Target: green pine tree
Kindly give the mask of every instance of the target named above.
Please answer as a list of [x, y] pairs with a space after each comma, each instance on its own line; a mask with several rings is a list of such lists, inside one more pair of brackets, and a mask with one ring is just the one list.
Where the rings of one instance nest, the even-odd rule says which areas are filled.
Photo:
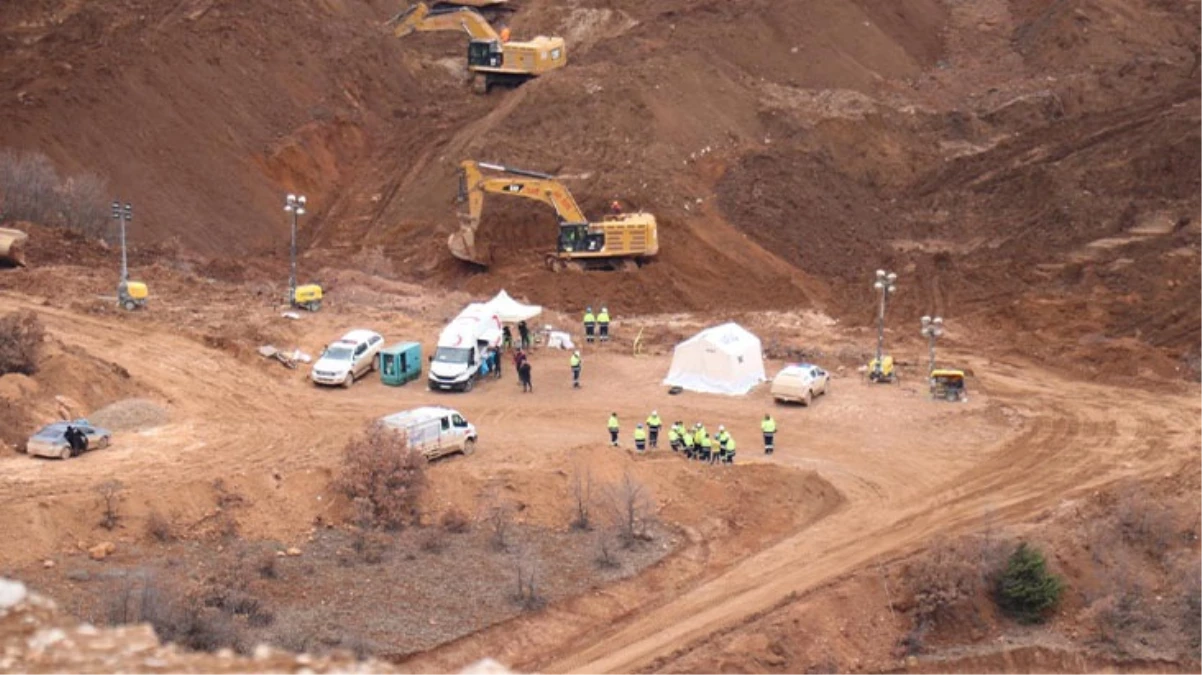
[[1023, 623], [1037, 623], [1042, 621], [1047, 612], [1057, 604], [1064, 587], [1062, 580], [1047, 570], [1043, 553], [1022, 542], [1009, 558], [1005, 571], [999, 580], [997, 588], [997, 602], [1005, 612]]

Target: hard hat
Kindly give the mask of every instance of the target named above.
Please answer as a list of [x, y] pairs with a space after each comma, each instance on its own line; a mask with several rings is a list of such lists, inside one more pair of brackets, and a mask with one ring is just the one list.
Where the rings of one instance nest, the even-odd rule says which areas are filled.
[[589, 307], [586, 307], [586, 311], [591, 311], [591, 306], [587, 306]]
[[602, 306], [601, 311], [603, 312], [607, 312], [607, 308], [606, 306]]
[[657, 416], [658, 414], [656, 410], [653, 410], [651, 414], [654, 416]]
[[574, 350], [574, 355], [578, 357], [580, 354], [580, 353], [577, 349], [575, 352]]
[[640, 423], [636, 425], [638, 428], [642, 428], [644, 424]]
[[721, 431], [725, 430], [725, 429], [724, 425], [719, 425], [718, 429]]

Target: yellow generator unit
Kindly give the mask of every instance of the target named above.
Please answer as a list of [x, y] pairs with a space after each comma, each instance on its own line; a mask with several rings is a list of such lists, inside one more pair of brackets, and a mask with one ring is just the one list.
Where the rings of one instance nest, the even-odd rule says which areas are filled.
[[311, 311], [319, 311], [323, 295], [322, 288], [316, 284], [309, 284], [296, 287], [292, 305]]
[[896, 376], [893, 357], [885, 354], [879, 361], [875, 358], [870, 361], [868, 369], [868, 376], [870, 381], [877, 383], [891, 383], [896, 380]]
[[118, 301], [120, 306], [127, 310], [132, 311], [136, 309], [145, 307], [148, 299], [148, 288], [145, 283], [136, 281], [123, 281], [118, 288]]

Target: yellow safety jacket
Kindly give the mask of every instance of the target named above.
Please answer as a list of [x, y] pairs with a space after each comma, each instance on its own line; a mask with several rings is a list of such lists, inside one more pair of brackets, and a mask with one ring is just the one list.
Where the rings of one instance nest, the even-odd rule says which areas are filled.
[[588, 324], [592, 324], [596, 322], [596, 317], [590, 312], [585, 312], [583, 319], [583, 323]]
[[680, 440], [680, 435], [679, 435], [677, 427], [674, 426], [669, 429], [668, 436], [669, 442], [675, 442]]
[[662, 419], [658, 416], [649, 416], [647, 419], [647, 426], [650, 428], [658, 428], [662, 427]]
[[762, 432], [766, 434], [769, 433], [775, 433], [776, 429], [776, 422], [770, 418], [762, 421], [761, 426]]
[[602, 324], [607, 324], [610, 322], [610, 318], [608, 312], [602, 311], [596, 318], [597, 323]]
[[581, 363], [581, 359], [574, 354], [570, 358], [570, 366], [573, 368], [579, 367]]
[[695, 441], [692, 435], [685, 433], [682, 437], [683, 442], [686, 447], [691, 448], [695, 446]]
[[641, 428], [637, 428], [634, 432], [634, 441], [641, 441], [646, 440], [646, 431]]
[[617, 417], [611, 415], [608, 422], [608, 428], [611, 430], [615, 430], [619, 429], [619, 422]]
[[712, 440], [707, 434], [701, 438], [699, 443], [702, 448], [707, 448], [707, 449], [712, 447]]

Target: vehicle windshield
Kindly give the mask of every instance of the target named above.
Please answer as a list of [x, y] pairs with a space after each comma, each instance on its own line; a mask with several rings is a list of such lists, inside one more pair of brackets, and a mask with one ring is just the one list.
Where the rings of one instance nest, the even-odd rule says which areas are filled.
[[62, 437], [65, 432], [65, 427], [53, 427], [41, 430], [33, 437], [37, 439], [48, 440], [54, 440]]
[[333, 360], [351, 360], [353, 352], [352, 348], [337, 346], [328, 348], [322, 358]]
[[436, 352], [434, 360], [440, 363], [463, 364], [468, 363], [471, 352], [471, 348], [453, 347], [439, 347]]

